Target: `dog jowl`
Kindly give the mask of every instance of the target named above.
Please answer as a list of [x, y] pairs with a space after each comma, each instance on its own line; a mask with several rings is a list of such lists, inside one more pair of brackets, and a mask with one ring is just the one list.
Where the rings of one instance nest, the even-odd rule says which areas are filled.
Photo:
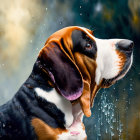
[[134, 45], [133, 41], [125, 39], [100, 39], [96, 38], [91, 30], [82, 27], [74, 26], [70, 26], [62, 29], [56, 32], [49, 37], [44, 46], [40, 51], [31, 73], [29, 77], [10, 101], [0, 107], [0, 139], [19, 139], [60, 140], [67, 140], [69, 139], [82, 140], [86, 139], [86, 135], [84, 126], [82, 122], [83, 115], [90, 117], [94, 98], [99, 89], [108, 87], [115, 83], [119, 79], [123, 78], [130, 68], [133, 60], [133, 55], [132, 50]]

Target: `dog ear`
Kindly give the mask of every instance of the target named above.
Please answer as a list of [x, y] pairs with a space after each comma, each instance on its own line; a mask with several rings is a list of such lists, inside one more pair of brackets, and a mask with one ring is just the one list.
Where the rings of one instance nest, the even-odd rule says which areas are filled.
[[40, 51], [38, 59], [39, 60], [41, 64], [43, 69], [48, 73], [55, 86], [60, 93], [61, 94], [67, 99], [70, 100], [75, 100], [81, 96], [82, 95], [83, 87], [82, 77], [80, 72], [78, 68], [74, 63], [70, 57], [68, 55], [62, 48], [58, 43], [54, 42], [50, 42], [46, 44], [44, 48]]
[[81, 73], [82, 73], [83, 79], [83, 92], [79, 99], [80, 104], [83, 112], [86, 117], [90, 117], [91, 115], [91, 107], [93, 103], [94, 98], [99, 88], [96, 84], [93, 79], [95, 78], [96, 62], [93, 60], [77, 52], [73, 55], [75, 55], [75, 60], [78, 67], [79, 68]]

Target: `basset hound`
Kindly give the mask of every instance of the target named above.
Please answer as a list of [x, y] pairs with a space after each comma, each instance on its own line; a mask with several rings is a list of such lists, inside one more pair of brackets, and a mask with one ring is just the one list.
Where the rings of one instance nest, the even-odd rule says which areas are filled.
[[99, 39], [94, 36], [92, 31], [83, 27], [75, 26], [70, 26], [57, 31], [48, 38], [44, 46], [40, 51], [32, 70], [31, 74], [12, 99], [0, 107], [0, 140], [75, 140], [86, 140], [87, 138], [84, 124], [82, 123], [83, 115], [90, 117], [91, 115], [91, 108], [93, 104], [93, 101], [97, 92], [101, 88], [105, 88], [110, 86], [123, 77], [128, 71], [131, 66], [133, 57], [132, 49], [134, 45], [133, 41], [125, 39]]

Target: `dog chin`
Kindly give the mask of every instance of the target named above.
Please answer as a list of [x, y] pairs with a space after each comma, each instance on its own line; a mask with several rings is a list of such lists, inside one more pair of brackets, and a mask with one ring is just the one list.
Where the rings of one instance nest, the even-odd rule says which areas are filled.
[[115, 82], [123, 78], [129, 70], [131, 68], [133, 60], [133, 55], [131, 55], [131, 57], [127, 59], [127, 61], [124, 66], [122, 70], [120, 71], [118, 75], [113, 78], [109, 79], [105, 79], [105, 77], [102, 81], [102, 86], [103, 88], [107, 88], [114, 84]]

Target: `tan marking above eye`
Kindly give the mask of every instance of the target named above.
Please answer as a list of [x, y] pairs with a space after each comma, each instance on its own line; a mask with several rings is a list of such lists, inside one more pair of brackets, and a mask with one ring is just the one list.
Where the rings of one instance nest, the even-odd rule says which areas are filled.
[[88, 29], [85, 29], [92, 35], [93, 35], [93, 31]]

